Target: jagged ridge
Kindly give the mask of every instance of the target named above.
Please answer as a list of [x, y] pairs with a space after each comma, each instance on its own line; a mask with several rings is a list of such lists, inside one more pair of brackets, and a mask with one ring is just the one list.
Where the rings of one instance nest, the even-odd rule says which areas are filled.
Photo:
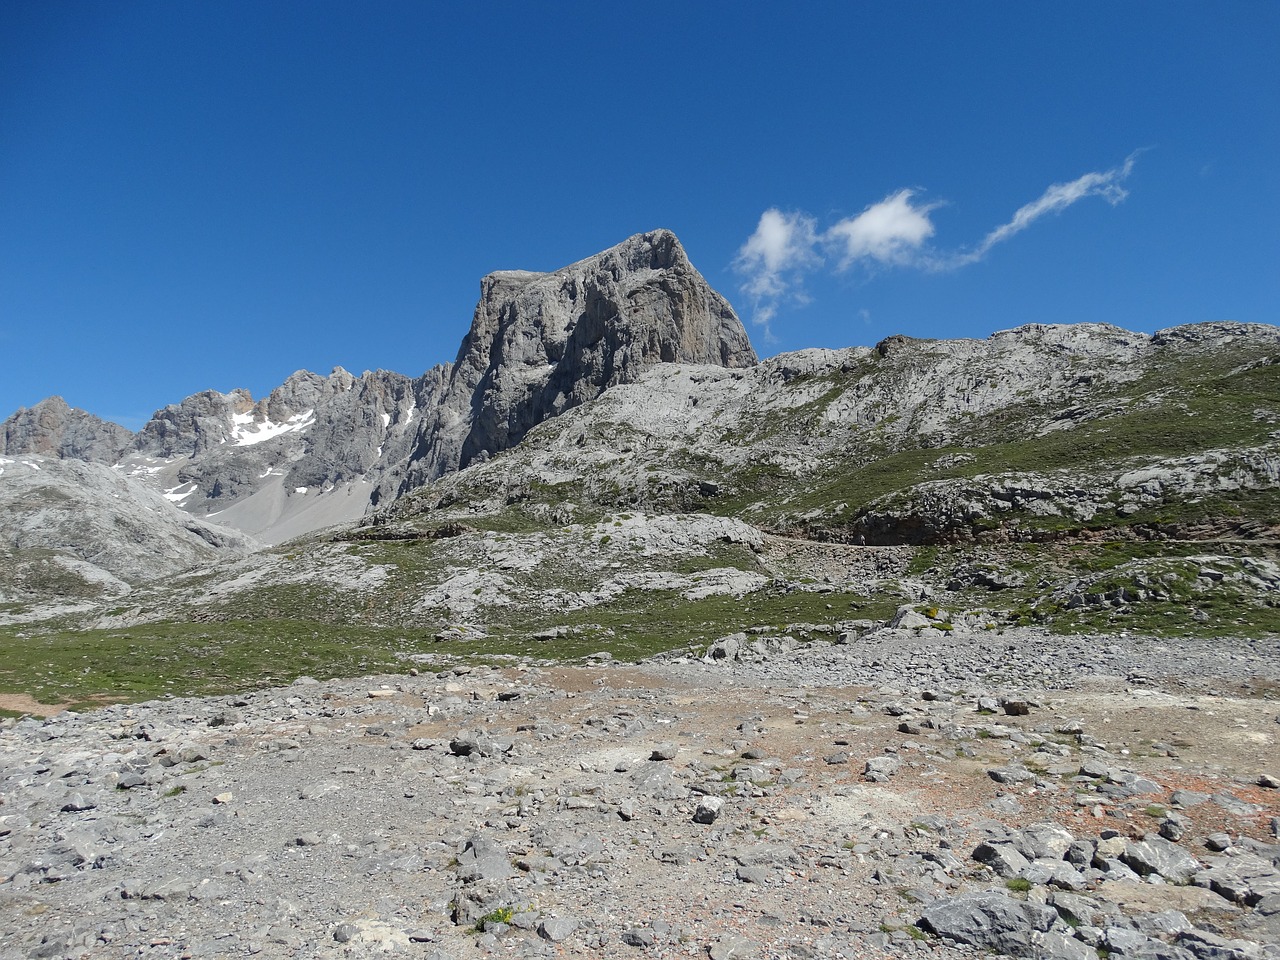
[[416, 379], [382, 370], [355, 376], [338, 367], [327, 377], [300, 370], [260, 402], [244, 391], [198, 393], [157, 412], [137, 436], [53, 398], [6, 420], [2, 453], [39, 453], [107, 462], [159, 488], [183, 509], [274, 542], [364, 515], [373, 505], [393, 499], [432, 479], [512, 447], [536, 424], [595, 398], [614, 385], [635, 381], [644, 371], [663, 361], [743, 367], [757, 362], [744, 328], [729, 304], [702, 279], [672, 232], [661, 230], [636, 235], [613, 248], [552, 273], [505, 271], [485, 276], [472, 325], [453, 364], [439, 365]]

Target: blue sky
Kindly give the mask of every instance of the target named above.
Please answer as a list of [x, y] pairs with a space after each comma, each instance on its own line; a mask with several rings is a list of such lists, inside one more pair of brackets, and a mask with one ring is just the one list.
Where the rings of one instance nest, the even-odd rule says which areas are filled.
[[1140, 330], [1213, 319], [1280, 323], [1280, 2], [1244, 2], [686, 3], [164, 2], [7, 0], [0, 12], [0, 417], [50, 395], [136, 428], [157, 408], [203, 389], [268, 391], [296, 369], [390, 369], [413, 375], [453, 357], [470, 321], [482, 275], [494, 269], [555, 269], [650, 228], [672, 228], [706, 278], [735, 304], [762, 356], [808, 346], [868, 345], [894, 332], [924, 337], [979, 336], [1028, 322], [1105, 321]]

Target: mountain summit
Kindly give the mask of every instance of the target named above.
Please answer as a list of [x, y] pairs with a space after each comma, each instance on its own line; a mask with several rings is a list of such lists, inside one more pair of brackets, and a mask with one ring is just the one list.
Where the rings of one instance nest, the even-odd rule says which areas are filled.
[[445, 380], [436, 417], [424, 420], [402, 491], [516, 445], [534, 425], [597, 397], [611, 386], [635, 381], [646, 369], [663, 362], [746, 368], [758, 362], [742, 324], [728, 302], [710, 286], [690, 262], [680, 242], [669, 230], [639, 234], [608, 250], [551, 273], [500, 270], [484, 277], [472, 325]]
[[453, 363], [437, 366], [416, 379], [383, 370], [357, 376], [337, 367], [328, 377], [300, 370], [263, 400], [256, 401], [245, 391], [203, 391], [159, 410], [136, 436], [52, 398], [15, 414], [0, 427], [0, 455], [37, 454], [114, 463], [117, 469], [159, 490], [182, 509], [273, 543], [358, 516], [437, 477], [513, 447], [537, 424], [598, 397], [611, 386], [634, 382], [651, 367], [666, 362], [741, 368], [758, 362], [743, 325], [727, 301], [707, 284], [670, 230], [638, 234], [610, 249], [553, 272], [499, 271], [484, 277], [472, 324]]

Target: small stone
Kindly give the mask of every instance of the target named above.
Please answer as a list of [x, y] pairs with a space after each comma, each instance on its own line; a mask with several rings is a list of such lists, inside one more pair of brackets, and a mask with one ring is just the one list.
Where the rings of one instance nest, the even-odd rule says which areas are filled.
[[664, 743], [655, 747], [651, 753], [649, 759], [653, 761], [667, 761], [672, 760], [676, 757], [678, 749], [677, 745], [669, 743]]
[[1107, 765], [1096, 759], [1091, 759], [1084, 762], [1080, 768], [1080, 775], [1095, 779], [1103, 779], [1107, 777], [1109, 772]]
[[724, 804], [723, 800], [718, 797], [704, 797], [699, 801], [693, 817], [693, 822], [701, 824], [711, 824], [719, 817]]
[[1192, 876], [1202, 868], [1197, 860], [1176, 844], [1157, 836], [1149, 835], [1145, 841], [1126, 843], [1120, 858], [1125, 864], [1141, 876], [1145, 877], [1157, 873], [1167, 881], [1180, 884], [1189, 882]]
[[868, 759], [865, 764], [864, 777], [871, 782], [884, 782], [898, 772], [901, 766], [901, 760], [894, 756], [879, 756]]
[[743, 937], [735, 935], [726, 935], [721, 937], [717, 943], [711, 945], [708, 949], [709, 960], [741, 960], [741, 958], [752, 958], [758, 956], [758, 949], [755, 943]]
[[1224, 832], [1216, 832], [1207, 836], [1205, 840], [1205, 844], [1207, 848], [1218, 853], [1226, 850], [1232, 846], [1232, 841], [1230, 835]]
[[206, 747], [193, 743], [184, 743], [178, 749], [177, 754], [177, 758], [180, 762], [187, 763], [193, 763], [209, 759], [208, 751]]
[[656, 941], [655, 932], [649, 928], [632, 928], [624, 931], [621, 936], [622, 942], [629, 946], [644, 948], [653, 946]]
[[973, 859], [990, 867], [999, 876], [1006, 879], [1021, 876], [1030, 866], [1029, 861], [1012, 844], [983, 842], [973, 851]]
[[95, 809], [96, 805], [92, 802], [87, 800], [83, 795], [77, 792], [73, 794], [61, 808], [62, 812], [82, 812]]
[[543, 938], [552, 942], [560, 942], [571, 936], [578, 927], [578, 921], [570, 917], [547, 917], [542, 920], [538, 927], [538, 934]]
[[214, 796], [212, 802], [218, 805], [222, 805], [230, 803], [235, 798], [231, 792], [224, 792]]

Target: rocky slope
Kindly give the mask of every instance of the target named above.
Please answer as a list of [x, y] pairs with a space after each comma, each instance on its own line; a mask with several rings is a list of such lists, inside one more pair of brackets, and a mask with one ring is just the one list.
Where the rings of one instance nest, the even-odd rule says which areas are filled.
[[1280, 799], [1275, 704], [1236, 693], [1244, 680], [1280, 683], [1275, 646], [1219, 640], [1168, 646], [1127, 638], [1082, 636], [1060, 645], [1036, 631], [1010, 630], [975, 643], [915, 633], [905, 623], [846, 644], [746, 645], [722, 656], [623, 666], [601, 653], [589, 666], [566, 668], [524, 660], [484, 669], [425, 654], [393, 675], [323, 683], [302, 676], [290, 685], [208, 700], [176, 699], [0, 725], [0, 914], [9, 919], [0, 958], [420, 957], [429, 960], [494, 956], [782, 958], [988, 957], [1094, 960], [1100, 955], [1171, 960], [1264, 960], [1280, 955]]
[[70, 407], [60, 396], [54, 396], [42, 401], [31, 408], [21, 408], [0, 425], [0, 456], [36, 455], [108, 463], [114, 463], [133, 447], [133, 433], [120, 425], [100, 419], [85, 411]]
[[979, 539], [1034, 539], [1104, 529], [1158, 534], [1161, 525], [1180, 534], [1224, 534], [1274, 540], [1280, 472], [1280, 327], [1218, 323], [1164, 330], [1150, 336], [1099, 325], [1033, 326], [997, 333], [985, 340], [925, 341], [891, 338], [875, 347], [783, 354], [744, 371], [663, 364], [634, 384], [616, 387], [591, 405], [548, 421], [502, 459], [446, 479], [390, 508], [388, 518], [463, 506], [482, 514], [515, 505], [534, 513], [550, 510], [561, 519], [606, 508], [709, 511], [738, 516], [769, 528], [821, 538], [883, 544], [964, 542]]
[[97, 602], [118, 600], [139, 585], [170, 576], [177, 572], [259, 550], [262, 545], [237, 531], [208, 524], [180, 511], [160, 495], [99, 463], [28, 455], [0, 461], [0, 622], [21, 607], [24, 620], [91, 607]]

